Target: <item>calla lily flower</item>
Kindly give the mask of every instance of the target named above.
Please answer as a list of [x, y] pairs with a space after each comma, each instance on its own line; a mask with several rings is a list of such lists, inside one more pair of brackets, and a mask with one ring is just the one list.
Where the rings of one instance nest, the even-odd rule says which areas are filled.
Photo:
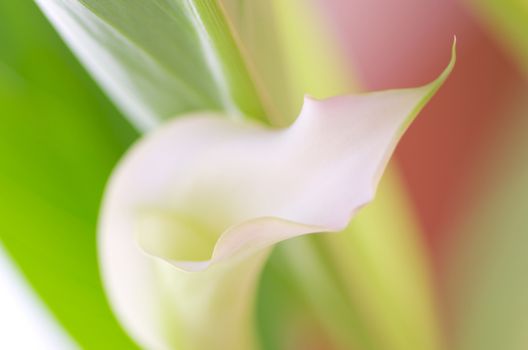
[[451, 63], [435, 81], [422, 87], [334, 97], [322, 101], [306, 97], [300, 115], [289, 128], [273, 129], [259, 124], [222, 117], [217, 113], [196, 113], [170, 121], [148, 135], [131, 149], [115, 171], [107, 190], [100, 221], [100, 257], [105, 284], [112, 304], [119, 318], [140, 344], [150, 349], [210, 349], [214, 348], [251, 349], [251, 307], [259, 272], [272, 245], [284, 240], [309, 233], [338, 232], [346, 228], [357, 211], [373, 199], [381, 175], [398, 141], [410, 123], [448, 76], [454, 64], [454, 49]]

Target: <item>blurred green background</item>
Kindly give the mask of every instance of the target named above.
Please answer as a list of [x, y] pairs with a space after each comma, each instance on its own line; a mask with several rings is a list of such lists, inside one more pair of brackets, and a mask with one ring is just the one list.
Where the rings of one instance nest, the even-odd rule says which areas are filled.
[[137, 135], [97, 87], [63, 43], [32, 1], [1, 1], [0, 6], [0, 191], [0, 238], [8, 253], [12, 255], [32, 286], [43, 299], [61, 324], [74, 334], [77, 341], [87, 349], [125, 349], [134, 347], [115, 320], [105, 300], [99, 276], [96, 256], [95, 233], [96, 219], [104, 186], [115, 162]]

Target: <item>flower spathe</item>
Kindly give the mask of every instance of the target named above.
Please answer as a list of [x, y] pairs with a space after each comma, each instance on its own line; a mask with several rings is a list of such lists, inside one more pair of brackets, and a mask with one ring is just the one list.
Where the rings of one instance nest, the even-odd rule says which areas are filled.
[[[217, 310], [208, 303], [222, 293], [223, 303], [237, 303], [237, 297], [222, 292], [222, 280], [231, 285], [241, 283], [243, 293], [250, 294], [265, 256], [266, 248], [286, 239], [309, 233], [339, 231], [345, 228], [354, 214], [372, 199], [382, 173], [399, 139], [411, 121], [448, 76], [454, 64], [454, 53], [451, 63], [435, 81], [423, 87], [335, 97], [321, 101], [306, 97], [301, 113], [294, 124], [284, 129], [274, 129], [246, 121], [236, 121], [214, 113], [199, 113], [172, 120], [140, 141], [130, 150], [113, 175], [106, 194], [100, 222], [100, 255], [104, 280], [111, 302], [124, 325], [139, 342], [149, 348], [174, 348], [177, 343], [195, 349], [206, 348], [219, 339], [204, 339], [199, 327], [208, 328], [207, 318], [215, 319]], [[185, 329], [173, 340], [166, 328], [169, 323]], [[195, 299], [209, 307], [185, 308]], [[170, 289], [169, 297], [179, 300], [166, 302], [164, 288]], [[212, 332], [222, 338], [226, 332], [216, 329]], [[234, 327], [228, 322], [214, 327]], [[235, 283], [229, 276], [236, 273]]]

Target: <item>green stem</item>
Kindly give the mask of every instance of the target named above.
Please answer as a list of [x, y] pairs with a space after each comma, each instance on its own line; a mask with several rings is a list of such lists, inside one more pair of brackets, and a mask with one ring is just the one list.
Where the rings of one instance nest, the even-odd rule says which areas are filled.
[[252, 118], [266, 122], [266, 114], [257, 90], [249, 72], [238, 45], [235, 40], [224, 14], [217, 1], [203, 0], [186, 0], [186, 7], [198, 33], [204, 54], [212, 74], [222, 94], [223, 103], [228, 115]]

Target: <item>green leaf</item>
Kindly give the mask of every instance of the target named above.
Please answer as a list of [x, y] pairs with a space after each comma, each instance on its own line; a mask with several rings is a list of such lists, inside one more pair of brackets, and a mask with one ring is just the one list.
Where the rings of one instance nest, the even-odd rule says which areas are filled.
[[[277, 0], [267, 2], [230, 0], [119, 0], [108, 2], [93, 0], [72, 1], [36, 0], [42, 9], [80, 59], [108, 94], [140, 130], [148, 130], [166, 119], [189, 112], [207, 110], [224, 111], [229, 115], [265, 119], [275, 126], [289, 125], [298, 114], [306, 92], [320, 98], [349, 92], [349, 85], [339, 72], [342, 65], [338, 55], [333, 55], [334, 45], [321, 26], [313, 26], [315, 16], [300, 2], [285, 3]], [[337, 84], [326, 82], [338, 79]], [[299, 51], [303, 53], [302, 59], [297, 55]]]
[[0, 183], [0, 240], [57, 319], [71, 334], [81, 347], [87, 349], [132, 349], [136, 347], [116, 322], [107, 304], [102, 288], [97, 267], [95, 240], [95, 229], [100, 197], [108, 175], [117, 159], [136, 135], [96, 88], [45, 21], [35, 5], [30, 1], [0, 3]]
[[254, 85], [247, 72], [230, 31], [215, 1], [191, 0], [176, 1], [166, 0], [122, 0], [106, 1], [90, 0], [76, 1], [38, 0], [37, 2], [70, 46], [107, 93], [134, 123], [140, 129], [144, 130], [152, 128], [164, 120], [184, 113], [200, 110], [227, 111], [234, 115], [247, 116], [263, 119], [265, 115]]

